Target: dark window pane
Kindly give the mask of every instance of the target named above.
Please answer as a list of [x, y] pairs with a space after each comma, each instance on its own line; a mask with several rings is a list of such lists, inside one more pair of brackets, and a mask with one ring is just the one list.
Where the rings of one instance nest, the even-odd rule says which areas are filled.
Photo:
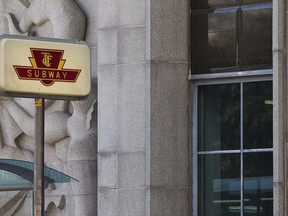
[[202, 9], [206, 9], [216, 7], [223, 7], [238, 6], [250, 4], [269, 3], [273, 2], [270, 0], [192, 0], [191, 2], [191, 6], [192, 10]]
[[236, 30], [237, 22], [237, 7], [231, 7], [233, 8], [218, 9], [207, 11], [209, 10], [204, 10], [194, 11], [192, 15], [192, 63], [193, 73], [202, 73], [207, 72], [214, 69], [223, 68], [228, 68], [235, 67], [237, 62], [237, 34]]
[[239, 4], [240, 3], [236, 0], [192, 0], [192, 10], [202, 9], [206, 9], [214, 7], [221, 7], [234, 6], [238, 6]]
[[244, 1], [222, 0], [214, 0], [204, 1], [198, 0], [192, 2], [192, 16], [191, 20], [192, 28], [192, 53], [191, 57], [192, 67], [192, 74], [239, 71], [262, 69], [268, 69], [272, 68], [272, 6], [271, 1], [249, 0]]
[[198, 105], [198, 143], [199, 151], [223, 150], [234, 149], [240, 149], [240, 84], [223, 84], [219, 85], [199, 86]]
[[255, 4], [258, 3], [256, 4], [263, 3], [270, 3], [273, 1], [271, 0], [241, 0], [241, 1], [243, 5], [248, 4]]
[[209, 26], [208, 35], [208, 55], [209, 65], [208, 65], [211, 70], [219, 68], [224, 68], [235, 67], [237, 62], [237, 35], [236, 28], [237, 8], [216, 9], [213, 13], [209, 13], [208, 20], [208, 28]]
[[209, 0], [208, 3], [209, 1], [209, 5], [210, 7], [217, 6], [228, 6], [240, 4], [235, 0]]
[[273, 140], [272, 131], [272, 81], [266, 81], [264, 82], [258, 82], [244, 83], [244, 93], [243, 91], [244, 99], [244, 127], [243, 131], [244, 137], [244, 149], [263, 148], [272, 148], [272, 138]]
[[209, 70], [208, 63], [208, 16], [208, 10], [200, 10], [198, 11], [193, 11], [192, 14], [192, 33], [193, 31], [192, 38], [192, 50], [191, 48], [192, 54], [191, 52], [192, 56], [191, 58], [192, 62], [193, 73], [201, 73], [206, 72]]
[[254, 215], [273, 216], [273, 182], [272, 178], [273, 174], [273, 163], [272, 165], [273, 157], [272, 152], [262, 153], [248, 153], [244, 154], [244, 215]]
[[215, 154], [213, 155], [199, 155], [199, 160], [198, 177], [199, 175], [198, 184], [199, 191], [198, 198], [198, 216], [235, 216], [240, 215], [240, 205], [241, 207], [240, 198], [241, 185], [240, 176], [240, 154]]
[[260, 4], [256, 5], [253, 5], [241, 7], [243, 15], [243, 29], [241, 32], [241, 39], [240, 43], [241, 49], [241, 55], [240, 63], [243, 69], [252, 67], [253, 65], [255, 69], [262, 68], [271, 68], [272, 62], [272, 8], [271, 4]]
[[203, 9], [207, 9], [209, 8], [208, 1], [209, 0], [192, 0], [191, 5], [192, 10]]

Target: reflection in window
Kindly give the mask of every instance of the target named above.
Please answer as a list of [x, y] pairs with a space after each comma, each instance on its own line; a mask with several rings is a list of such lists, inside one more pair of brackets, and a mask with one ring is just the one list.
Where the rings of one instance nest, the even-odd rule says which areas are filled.
[[[254, 153], [250, 152], [244, 154], [244, 169], [243, 167], [244, 173], [244, 208], [249, 209], [254, 212], [254, 215], [261, 215], [268, 216], [273, 215], [273, 202], [272, 193], [273, 189], [272, 187], [273, 183], [272, 176], [273, 170], [272, 166], [273, 166], [272, 162], [273, 158], [272, 152], [268, 152]], [[258, 162], [261, 161], [261, 163]], [[250, 208], [253, 207], [253, 209]]]
[[199, 86], [198, 115], [199, 120], [198, 127], [198, 147], [199, 151], [213, 151], [217, 150], [240, 149], [240, 84], [227, 84], [225, 85], [215, 85]]
[[200, 171], [198, 177], [199, 186], [198, 195], [199, 205], [198, 216], [220, 216], [229, 214], [229, 208], [231, 205], [236, 206], [241, 206], [240, 181], [240, 158], [238, 154], [214, 154], [212, 155], [199, 155], [199, 169]]
[[244, 148], [248, 149], [263, 148], [272, 148], [272, 142], [273, 138], [272, 131], [272, 105], [266, 102], [272, 100], [272, 82], [267, 81], [265, 82], [254, 82], [244, 83], [244, 92], [243, 111], [244, 137]]
[[272, 105], [266, 101], [272, 101], [272, 81], [259, 81], [257, 82], [243, 82], [228, 84], [202, 85], [198, 86], [198, 106], [197, 108], [198, 122], [197, 126], [198, 130], [197, 142], [198, 140], [198, 152], [197, 156], [198, 162], [198, 216], [237, 216], [243, 215], [264, 216], [273, 216], [273, 183], [272, 179], [273, 173], [272, 122]]
[[267, 68], [272, 65], [272, 8], [271, 4], [261, 4], [257, 5], [253, 5], [245, 6], [241, 7], [242, 17], [242, 29], [240, 37], [241, 57], [240, 61], [240, 66], [244, 67], [254, 66], [258, 65], [260, 69], [260, 67]]
[[[192, 10], [192, 74], [217, 72], [238, 71], [272, 68], [272, 7], [271, 3], [246, 5], [237, 3], [230, 0], [210, 0], [208, 5], [197, 3], [198, 8]], [[220, 5], [225, 2], [225, 7], [217, 7], [213, 8], [213, 5]], [[254, 3], [258, 1], [252, 1]]]

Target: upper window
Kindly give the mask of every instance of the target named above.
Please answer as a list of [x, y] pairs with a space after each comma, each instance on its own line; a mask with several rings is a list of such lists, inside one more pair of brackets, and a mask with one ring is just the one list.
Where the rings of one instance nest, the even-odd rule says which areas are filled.
[[242, 0], [241, 2], [234, 0], [210, 0], [206, 1], [200, 0], [192, 0], [192, 73], [197, 74], [219, 72], [244, 71], [251, 70], [268, 69], [272, 68], [272, 6], [271, 1], [249, 0]]

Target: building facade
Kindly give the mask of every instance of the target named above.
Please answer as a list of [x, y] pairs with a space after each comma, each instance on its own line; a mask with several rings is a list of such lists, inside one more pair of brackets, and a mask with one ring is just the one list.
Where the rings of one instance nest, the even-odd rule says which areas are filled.
[[[280, 0], [127, 0], [50, 0], [9, 0], [0, 2], [1, 33], [34, 35], [35, 36], [85, 40], [90, 47], [93, 87], [88, 100], [76, 102], [60, 101], [46, 101], [47, 134], [57, 131], [57, 136], [46, 137], [46, 165], [75, 178], [80, 182], [50, 185], [46, 190], [45, 210], [47, 215], [128, 216], [185, 216], [249, 215], [282, 216], [287, 215], [286, 182], [287, 83], [286, 68], [286, 0]], [[30, 99], [15, 98], [11, 100], [1, 100], [1, 131], [2, 139], [1, 158], [23, 160], [33, 162], [33, 147], [31, 143], [33, 135], [22, 122], [33, 122], [34, 114]], [[0, 215], [31, 215], [32, 192], [10, 191], [1, 193]]]
[[[286, 59], [285, 55], [286, 27], [286, 1], [224, 1], [218, 0], [201, 1], [193, 0], [189, 1], [150, 1], [131, 3], [134, 13], [121, 13], [116, 2], [112, 8], [106, 4], [97, 5], [100, 8], [118, 11], [115, 20], [108, 15], [99, 18], [104, 21], [98, 28], [98, 97], [98, 137], [98, 214], [103, 215], [271, 215], [286, 215], [285, 163], [286, 99]], [[133, 72], [123, 68], [137, 66]], [[112, 169], [112, 173], [107, 174], [106, 169]], [[106, 49], [106, 43], [114, 48]], [[126, 41], [122, 39], [125, 31]], [[124, 19], [129, 14], [130, 19]], [[105, 101], [104, 98], [114, 98]]]

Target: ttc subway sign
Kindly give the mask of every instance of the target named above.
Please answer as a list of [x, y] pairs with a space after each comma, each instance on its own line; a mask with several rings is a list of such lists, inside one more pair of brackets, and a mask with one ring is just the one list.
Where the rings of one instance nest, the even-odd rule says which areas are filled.
[[0, 91], [5, 95], [29, 97], [37, 97], [61, 99], [71, 99], [84, 97], [89, 94], [91, 83], [90, 60], [90, 52], [88, 47], [84, 42], [63, 40], [43, 38], [19, 36], [3, 35], [0, 38]]

